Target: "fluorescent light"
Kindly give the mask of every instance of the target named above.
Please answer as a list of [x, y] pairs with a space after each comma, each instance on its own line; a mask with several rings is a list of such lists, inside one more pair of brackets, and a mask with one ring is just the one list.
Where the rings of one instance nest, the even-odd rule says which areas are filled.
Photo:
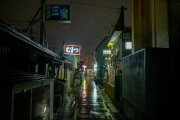
[[94, 64], [94, 69], [96, 72], [97, 68], [97, 64]]
[[125, 45], [125, 49], [132, 49], [132, 42], [126, 42]]

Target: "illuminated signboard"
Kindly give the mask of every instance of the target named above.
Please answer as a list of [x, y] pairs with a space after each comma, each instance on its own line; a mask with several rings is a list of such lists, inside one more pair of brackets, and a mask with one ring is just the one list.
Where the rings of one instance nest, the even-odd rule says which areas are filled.
[[73, 55], [80, 55], [80, 48], [82, 48], [78, 45], [69, 45], [65, 44], [64, 47], [64, 54]]
[[125, 49], [132, 49], [132, 42], [125, 42]]
[[105, 49], [104, 51], [103, 49], [103, 54], [111, 54], [111, 49]]
[[71, 23], [70, 18], [70, 5], [48, 5], [46, 4], [44, 8], [45, 9], [44, 12], [45, 10], [44, 15], [44, 19], [46, 22], [51, 21], [55, 21], [63, 23]]

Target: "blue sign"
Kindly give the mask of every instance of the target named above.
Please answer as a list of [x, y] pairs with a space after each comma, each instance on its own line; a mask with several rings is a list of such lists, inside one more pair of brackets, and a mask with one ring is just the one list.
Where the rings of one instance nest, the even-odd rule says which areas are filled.
[[56, 21], [60, 22], [59, 21], [67, 23], [70, 23], [70, 5], [45, 5], [45, 9], [44, 20], [47, 21]]

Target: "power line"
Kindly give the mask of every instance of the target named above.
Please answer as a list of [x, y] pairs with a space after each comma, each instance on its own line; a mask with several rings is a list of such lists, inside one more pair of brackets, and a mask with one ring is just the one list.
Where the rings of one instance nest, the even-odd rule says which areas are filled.
[[37, 10], [35, 10], [31, 7], [23, 2], [19, 0], [18, 1], [26, 6], [31, 9], [35, 11]]
[[73, 1], [69, 0], [71, 1], [68, 1], [73, 3], [85, 5], [97, 7], [109, 9], [119, 9], [117, 8], [108, 7], [104, 6], [94, 5], [85, 3]]
[[14, 22], [18, 22], [23, 23], [21, 22], [28, 23], [31, 21], [22, 21], [10, 20], [4, 20], [7, 21]]
[[1, 0], [0, 1], [14, 9], [30, 17], [33, 17], [24, 12], [20, 10], [9, 4]]
[[123, 0], [123, 7], [125, 5], [126, 1], [127, 0]]
[[[96, 18], [101, 19], [104, 21], [109, 22], [107, 23], [111, 23], [111, 22], [104, 19], [105, 18], [114, 14], [116, 11], [104, 17], [100, 17], [96, 15], [92, 14], [94, 13], [89, 12], [86, 10], [79, 7], [76, 7], [82, 11], [80, 12], [85, 12], [96, 17]], [[118, 8], [117, 11], [118, 13]]]
[[[90, 23], [87, 24], [90, 25], [92, 27], [100, 28], [103, 29], [107, 29], [107, 27], [105, 27], [97, 25]], [[76, 17], [75, 18], [80, 20], [84, 22], [86, 22], [86, 20]]]
[[114, 12], [106, 16], [102, 17], [103, 18], [109, 17], [110, 16], [116, 13], [118, 11], [114, 11]]

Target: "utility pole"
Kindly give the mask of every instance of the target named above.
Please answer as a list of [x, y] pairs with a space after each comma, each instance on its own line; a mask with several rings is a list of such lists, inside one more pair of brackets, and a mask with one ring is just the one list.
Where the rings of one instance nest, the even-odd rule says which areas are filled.
[[64, 47], [65, 41], [62, 41], [62, 45], [60, 55], [60, 60], [62, 61], [64, 54]]
[[44, 32], [44, 27], [43, 14], [43, 8], [45, 1], [46, 0], [41, 0], [41, 8], [40, 21], [40, 43], [43, 47], [44, 45], [44, 36], [43, 38], [44, 34], [43, 35]]
[[125, 6], [121, 6], [121, 12], [122, 22], [121, 20], [122, 24], [122, 28], [124, 32], [124, 9], [128, 9], [123, 7]]
[[[60, 65], [61, 64], [63, 59], [64, 53], [64, 47], [65, 41], [62, 41], [62, 43], [61, 50], [59, 56], [60, 54], [60, 63], [61, 61]], [[59, 66], [56, 77], [58, 79], [60, 68]], [[61, 74], [62, 74], [62, 73], [61, 72]]]

